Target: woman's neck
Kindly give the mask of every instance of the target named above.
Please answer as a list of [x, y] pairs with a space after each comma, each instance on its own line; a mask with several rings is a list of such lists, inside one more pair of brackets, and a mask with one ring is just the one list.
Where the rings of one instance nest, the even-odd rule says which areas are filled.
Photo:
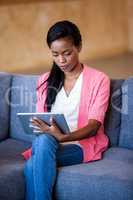
[[72, 71], [65, 73], [65, 79], [69, 80], [68, 79], [70, 80], [75, 79], [77, 79], [78, 78], [83, 69], [83, 65], [80, 63], [78, 63], [74, 68]]

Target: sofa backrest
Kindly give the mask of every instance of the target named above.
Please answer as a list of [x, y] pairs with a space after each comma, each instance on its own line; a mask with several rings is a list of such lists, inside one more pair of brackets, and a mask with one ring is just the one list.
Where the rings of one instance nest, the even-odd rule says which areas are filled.
[[10, 99], [10, 90], [9, 90], [11, 82], [12, 76], [10, 74], [6, 73], [0, 73], [0, 141], [7, 138], [8, 137], [9, 123], [9, 111], [10, 113], [8, 99]]
[[11, 87], [11, 94], [10, 119], [10, 137], [16, 139], [28, 141], [32, 141], [35, 137], [34, 135], [29, 135], [24, 132], [17, 115], [17, 113], [22, 112], [35, 112], [36, 110], [35, 106], [36, 104], [36, 84], [38, 76], [28, 75], [13, 75]]
[[116, 80], [111, 80], [110, 96], [108, 109], [106, 115], [104, 125], [106, 134], [108, 135], [110, 142], [110, 146], [117, 146], [119, 142], [120, 129], [121, 121], [121, 117], [122, 99], [122, 90], [121, 88], [124, 81], [125, 80], [119, 79], [114, 79]]
[[119, 141], [119, 146], [121, 147], [130, 148], [128, 149], [133, 149], [133, 77], [131, 77], [124, 81], [124, 82], [122, 86], [122, 103], [121, 120], [121, 125]]
[[[31, 141], [35, 138], [34, 137], [30, 135], [25, 134], [22, 128], [19, 120], [17, 116], [18, 111], [19, 112], [35, 112], [36, 96], [36, 84], [38, 76], [24, 75], [14, 75], [12, 79], [11, 92], [11, 106], [10, 111], [11, 109], [10, 118], [10, 136], [13, 138]], [[121, 112], [118, 111], [120, 110], [122, 105], [121, 98], [121, 86], [123, 82], [123, 80], [112, 80], [111, 83], [111, 93], [109, 106], [107, 114], [105, 120], [105, 130], [110, 139], [110, 145], [113, 146], [117, 146], [119, 142], [120, 125], [121, 117]], [[115, 109], [118, 108], [120, 109]]]
[[126, 80], [112, 80], [111, 85], [111, 93], [109, 106], [108, 111], [106, 115], [105, 122], [105, 128], [106, 132], [109, 137], [110, 141], [110, 146], [118, 146], [124, 148], [133, 149], [133, 77], [130, 77]]
[[[108, 136], [110, 140], [110, 146], [119, 146], [129, 148], [133, 148], [133, 130], [132, 132], [133, 124], [133, 113], [132, 115], [133, 107], [132, 95], [133, 93], [133, 78], [131, 78], [125, 81], [123, 80], [111, 80], [111, 90], [110, 101], [107, 113], [106, 114], [105, 121], [104, 126], [105, 124], [105, 131]], [[10, 121], [10, 137], [14, 138], [28, 141], [32, 141], [35, 137], [35, 136], [25, 134], [22, 128], [18, 118], [16, 114], [19, 112], [34, 112], [37, 110], [35, 109], [36, 103], [36, 84], [38, 77], [39, 76], [23, 75], [13, 75], [12, 80], [11, 88], [11, 92]], [[126, 106], [128, 106], [128, 110], [129, 112], [125, 114], [125, 101], [125, 94], [127, 98], [128, 96], [128, 102]], [[128, 89], [126, 95], [125, 92], [125, 84], [127, 88], [127, 84], [128, 85]]]

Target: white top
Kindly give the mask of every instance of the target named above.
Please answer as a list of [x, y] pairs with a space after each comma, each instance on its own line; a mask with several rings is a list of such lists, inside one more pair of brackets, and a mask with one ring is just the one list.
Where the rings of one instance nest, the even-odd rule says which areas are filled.
[[51, 111], [53, 113], [63, 113], [65, 117], [71, 132], [77, 129], [78, 115], [79, 111], [80, 97], [81, 93], [82, 79], [82, 73], [81, 73], [76, 81], [76, 82], [69, 95], [68, 97], [65, 91], [64, 87], [62, 87], [58, 94], [57, 94], [55, 102], [52, 106]]

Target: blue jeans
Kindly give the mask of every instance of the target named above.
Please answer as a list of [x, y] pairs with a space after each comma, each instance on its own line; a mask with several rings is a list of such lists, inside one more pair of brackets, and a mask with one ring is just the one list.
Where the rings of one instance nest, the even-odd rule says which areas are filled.
[[33, 143], [32, 148], [32, 157], [27, 161], [24, 169], [24, 173], [26, 182], [26, 200], [52, 200], [52, 196], [53, 188], [55, 183], [57, 172], [57, 167], [60, 166], [65, 166], [77, 164], [82, 163], [83, 159], [83, 154], [82, 150], [79, 145], [74, 144], [60, 145], [56, 139], [52, 136], [48, 134], [44, 134], [39, 136], [38, 136]]

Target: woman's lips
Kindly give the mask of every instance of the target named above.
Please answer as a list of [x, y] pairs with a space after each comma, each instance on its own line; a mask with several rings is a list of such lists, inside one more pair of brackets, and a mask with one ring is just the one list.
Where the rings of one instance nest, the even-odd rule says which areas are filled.
[[60, 66], [61, 70], [62, 68], [63, 70], [67, 68], [69, 66], [64, 65], [66, 66]]

